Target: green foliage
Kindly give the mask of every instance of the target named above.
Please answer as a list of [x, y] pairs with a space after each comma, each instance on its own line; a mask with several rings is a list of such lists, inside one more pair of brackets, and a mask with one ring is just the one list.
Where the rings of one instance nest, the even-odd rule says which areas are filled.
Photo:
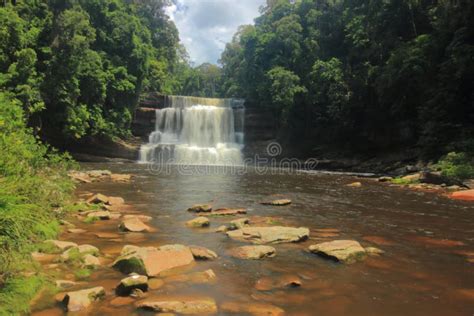
[[419, 182], [420, 181], [411, 179], [400, 177], [399, 178], [395, 178], [390, 181], [394, 184], [401, 185], [407, 185], [419, 183]]
[[466, 153], [461, 153], [451, 152], [438, 161], [438, 162], [435, 166], [435, 168], [442, 172], [442, 175], [451, 178], [458, 179], [456, 180], [473, 179], [474, 177], [474, 157], [469, 155]]
[[32, 276], [30, 277], [18, 277], [9, 279], [3, 286], [0, 291], [0, 315], [4, 316], [11, 315], [23, 315], [29, 313], [29, 303], [40, 290], [46, 280], [41, 276]]
[[82, 269], [77, 269], [74, 271], [74, 275], [76, 279], [80, 280], [84, 280], [88, 278], [92, 273], [93, 270], [86, 268], [80, 268]]

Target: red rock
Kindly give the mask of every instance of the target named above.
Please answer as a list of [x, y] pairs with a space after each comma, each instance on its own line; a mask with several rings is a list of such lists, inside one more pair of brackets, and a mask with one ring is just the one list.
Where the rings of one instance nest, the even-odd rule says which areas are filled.
[[452, 193], [450, 196], [452, 199], [468, 201], [474, 201], [474, 190], [466, 190], [464, 191], [460, 191]]

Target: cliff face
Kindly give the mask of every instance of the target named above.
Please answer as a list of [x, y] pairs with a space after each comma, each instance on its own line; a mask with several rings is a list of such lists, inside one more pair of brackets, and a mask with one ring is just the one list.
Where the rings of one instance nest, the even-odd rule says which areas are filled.
[[277, 121], [274, 115], [270, 110], [252, 107], [245, 108], [245, 140], [244, 157], [252, 159], [257, 155], [260, 157], [266, 157], [267, 155], [266, 150], [267, 146], [270, 142], [275, 141], [277, 137], [278, 127]]

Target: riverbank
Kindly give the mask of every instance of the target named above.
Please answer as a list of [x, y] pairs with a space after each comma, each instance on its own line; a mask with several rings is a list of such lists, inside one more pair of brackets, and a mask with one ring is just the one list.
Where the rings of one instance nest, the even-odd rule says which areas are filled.
[[[436, 293], [441, 299], [426, 302], [426, 307], [436, 305], [441, 310], [459, 311], [470, 302], [469, 296], [474, 284], [456, 282], [450, 272], [456, 270], [458, 274], [468, 273], [473, 258], [468, 223], [463, 218], [471, 204], [453, 201], [425, 192], [416, 193], [370, 179], [360, 179], [339, 175], [301, 175], [294, 177], [273, 175], [270, 183], [282, 183], [279, 189], [271, 185], [257, 189], [258, 183], [268, 177], [247, 175], [240, 180], [254, 184], [230, 194], [234, 177], [221, 178], [217, 175], [200, 175], [193, 178], [176, 175], [151, 175], [139, 166], [116, 165], [113, 172], [128, 172], [131, 176], [98, 171], [74, 174], [80, 182], [76, 193], [78, 209], [64, 222], [60, 242], [51, 242], [64, 248], [52, 254], [35, 254], [52, 284], [59, 281], [53, 292], [45, 292], [35, 300], [32, 307], [36, 315], [62, 315], [71, 303], [65, 296], [76, 298], [81, 295], [93, 293], [89, 306], [84, 308], [92, 315], [114, 314], [125, 315], [145, 309], [182, 308], [202, 314], [245, 314], [258, 315], [263, 312], [273, 315], [308, 313], [312, 310], [330, 311], [334, 314], [343, 314], [349, 310], [358, 315], [368, 311], [369, 306], [363, 297], [367, 295], [377, 295], [381, 301], [370, 302], [371, 308], [377, 310], [379, 306], [394, 313], [414, 307], [409, 300], [397, 307], [391, 305], [395, 294], [390, 288], [382, 289], [376, 294], [372, 282], [378, 279], [400, 288], [402, 297], [424, 297], [405, 282], [414, 276], [427, 294]], [[235, 225], [240, 228], [263, 230], [257, 227], [308, 227], [309, 237], [296, 243], [269, 244], [255, 249], [240, 248], [256, 245], [249, 241], [233, 240], [232, 234], [221, 233]], [[310, 246], [336, 240], [352, 240], [359, 243], [367, 254], [377, 252], [373, 247], [383, 250], [385, 254], [362, 256], [365, 261], [342, 266], [309, 253]], [[434, 201], [430, 211], [436, 220], [415, 224], [426, 201]], [[121, 284], [128, 282], [127, 275], [132, 270], [143, 276], [123, 294]], [[449, 209], [454, 221], [458, 222], [457, 233], [445, 227], [444, 213]], [[160, 258], [164, 260], [141, 261], [138, 270], [125, 259], [129, 254], [133, 258]], [[379, 205], [373, 203], [385, 195], [395, 198], [401, 205]], [[347, 287], [340, 287], [346, 278], [352, 279], [352, 292], [362, 294], [348, 296]], [[422, 276], [432, 270], [442, 271], [442, 278], [428, 279]], [[211, 204], [191, 210], [212, 211], [196, 213], [185, 210], [196, 202]], [[408, 271], [413, 269], [408, 260], [415, 253], [417, 276]], [[154, 262], [171, 262], [176, 268], [156, 266]], [[435, 261], [426, 255], [435, 249], [440, 250]], [[269, 200], [283, 206], [264, 206], [259, 203]], [[448, 291], [440, 293], [435, 289], [442, 284]], [[304, 193], [316, 184], [319, 191]], [[354, 204], [356, 199], [362, 199], [364, 206]], [[448, 297], [457, 304], [455, 308], [447, 302]], [[415, 311], [427, 311], [422, 303]], [[365, 280], [359, 278], [360, 273], [371, 276]], [[122, 231], [125, 226], [137, 231]], [[245, 260], [248, 255], [260, 260]], [[386, 225], [394, 225], [390, 231], [385, 230]], [[317, 214], [312, 214], [311, 208], [318, 208]], [[230, 207], [226, 212], [214, 210]], [[406, 215], [414, 218], [406, 222]], [[131, 226], [123, 223], [131, 219]], [[314, 303], [304, 297], [313, 297]], [[388, 215], [396, 210], [396, 216]], [[297, 188], [304, 182], [306, 187]]]

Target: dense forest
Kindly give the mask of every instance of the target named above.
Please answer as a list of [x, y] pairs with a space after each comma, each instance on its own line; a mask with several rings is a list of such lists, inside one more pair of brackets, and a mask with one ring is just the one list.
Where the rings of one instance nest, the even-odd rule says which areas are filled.
[[309, 139], [314, 146], [326, 143], [363, 151], [416, 146], [425, 156], [432, 157], [453, 150], [474, 151], [474, 2], [467, 0], [448, 1], [430, 0], [400, 0], [378, 1], [346, 0], [269, 0], [254, 25], [242, 26], [222, 55], [222, 82], [221, 91], [225, 96], [246, 98], [249, 105], [273, 108], [288, 135], [294, 140]]

